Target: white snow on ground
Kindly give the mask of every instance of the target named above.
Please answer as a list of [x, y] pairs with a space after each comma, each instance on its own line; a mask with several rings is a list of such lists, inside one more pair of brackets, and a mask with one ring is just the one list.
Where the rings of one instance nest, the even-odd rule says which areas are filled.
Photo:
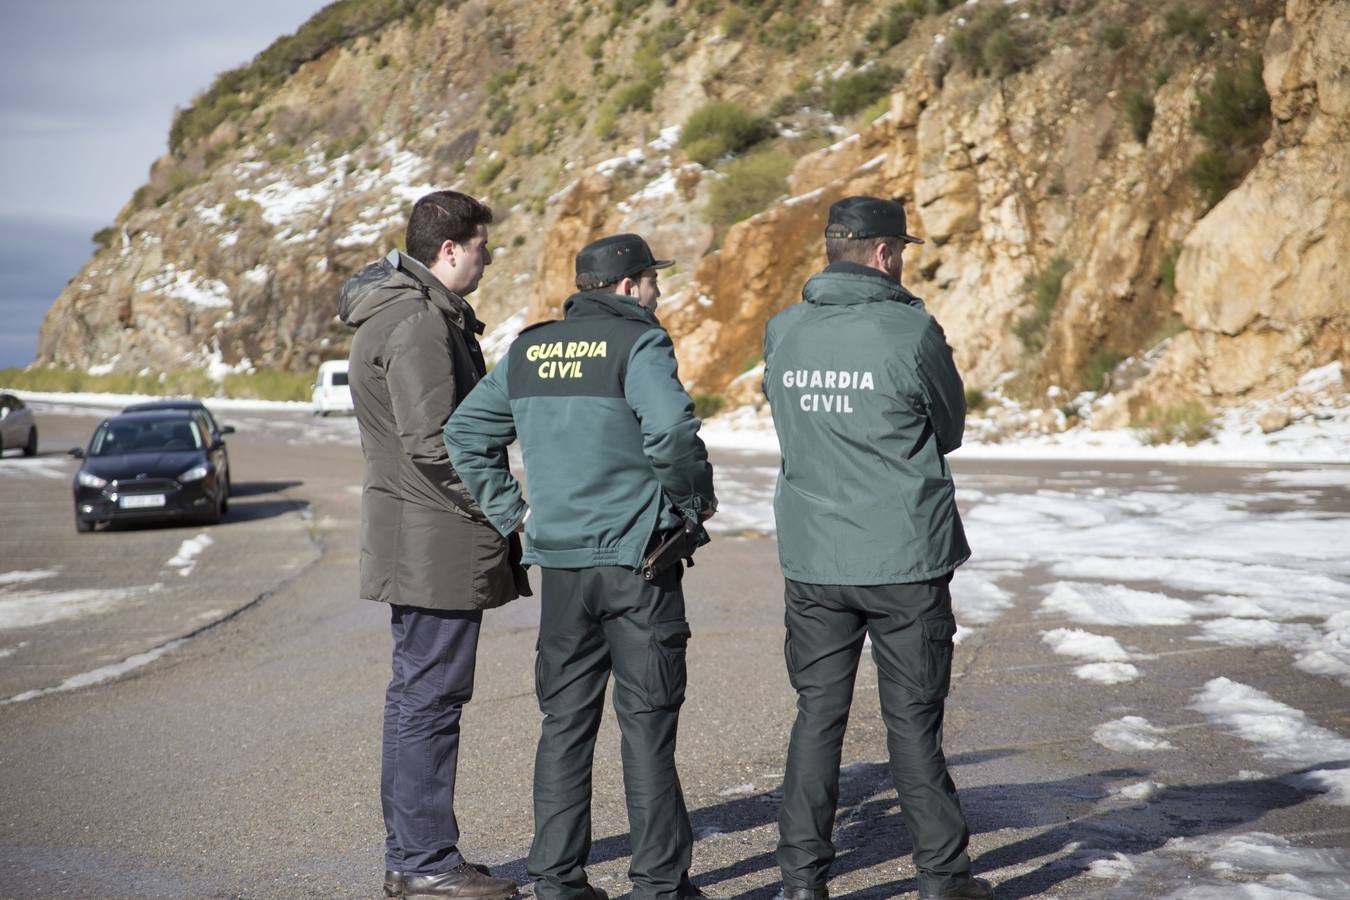
[[1112, 637], [1094, 634], [1078, 629], [1065, 629], [1061, 628], [1042, 633], [1042, 639], [1056, 654], [1095, 661], [1074, 668], [1074, 674], [1081, 679], [1106, 684], [1126, 683], [1140, 677], [1140, 670], [1128, 661], [1132, 656]]
[[[1299, 847], [1283, 836], [1260, 832], [1171, 839], [1156, 850], [1134, 856], [1119, 853], [1091, 862], [1087, 869], [1091, 876], [1118, 881], [1124, 891], [1138, 881], [1138, 896], [1161, 896], [1168, 900], [1326, 900], [1350, 896], [1350, 853], [1344, 849]], [[1194, 867], [1204, 865], [1210, 876], [1203, 881], [1196, 880]], [[1175, 887], [1163, 896], [1157, 892]]]
[[1343, 487], [1350, 487], [1350, 469], [1309, 469], [1305, 470], [1276, 470], [1247, 476], [1243, 479], [1248, 482], [1262, 482], [1285, 486], [1308, 487], [1336, 486]]
[[1056, 654], [1098, 661], [1128, 661], [1131, 657], [1115, 638], [1094, 634], [1078, 629], [1065, 629], [1061, 628], [1042, 633], [1042, 641], [1049, 645]]
[[1170, 750], [1175, 748], [1165, 737], [1165, 732], [1142, 717], [1134, 716], [1126, 716], [1120, 719], [1105, 723], [1097, 727], [1093, 733], [1093, 739], [1101, 745], [1118, 752], [1130, 752], [1164, 750]]
[[189, 639], [179, 638], [144, 653], [134, 655], [122, 661], [73, 676], [52, 687], [27, 691], [4, 700], [0, 700], [0, 705], [22, 702], [55, 693], [67, 691], [98, 684], [119, 677], [125, 673], [150, 663], [184, 644]]
[[1138, 802], [1150, 802], [1162, 796], [1166, 789], [1166, 785], [1160, 784], [1150, 780], [1110, 789], [1112, 794], [1123, 799]]
[[164, 565], [179, 569], [179, 574], [185, 577], [190, 575], [195, 567], [197, 556], [215, 541], [208, 535], [201, 533], [184, 541], [175, 555]]
[[[1259, 690], [1224, 677], [1218, 677], [1208, 681], [1189, 706], [1229, 733], [1257, 746], [1265, 758], [1271, 758], [1306, 767], [1303, 771], [1284, 776], [1281, 780], [1304, 789], [1325, 793], [1328, 800], [1339, 805], [1350, 805], [1350, 739], [1308, 721], [1306, 714], [1273, 698]], [[1316, 767], [1333, 761], [1344, 767], [1321, 769]]]
[[46, 569], [42, 570], [17, 570], [6, 572], [0, 572], [0, 587], [14, 584], [25, 583], [46, 579], [59, 574], [59, 570]]
[[123, 588], [93, 588], [58, 591], [0, 590], [0, 630], [28, 627], [88, 614], [106, 611], [124, 603], [156, 592], [163, 588], [160, 584]]
[[191, 270], [180, 271], [170, 262], [162, 268], [159, 273], [138, 283], [135, 289], [145, 293], [157, 293], [182, 300], [192, 306], [199, 308], [226, 308], [232, 306], [229, 290], [223, 281], [202, 276]]
[[29, 457], [16, 456], [12, 457], [0, 457], [0, 478], [9, 477], [22, 477], [64, 479], [70, 476], [64, 459], [47, 457]]
[[1048, 595], [1041, 605], [1042, 612], [1061, 615], [1079, 623], [1112, 626], [1151, 626], [1182, 625], [1191, 621], [1199, 612], [1195, 604], [1159, 593], [1135, 590], [1123, 586], [1073, 582], [1059, 582], [1048, 588]]

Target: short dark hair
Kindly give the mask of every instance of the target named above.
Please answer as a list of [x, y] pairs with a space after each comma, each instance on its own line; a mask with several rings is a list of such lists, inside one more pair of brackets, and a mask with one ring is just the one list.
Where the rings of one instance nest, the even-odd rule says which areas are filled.
[[825, 247], [828, 264], [844, 261], [864, 265], [870, 263], [874, 249], [879, 244], [889, 239], [886, 237], [852, 238], [836, 237], [826, 238]]
[[479, 201], [460, 192], [445, 190], [426, 194], [416, 202], [408, 221], [405, 241], [408, 255], [428, 267], [433, 265], [445, 240], [463, 244], [472, 238], [480, 225], [490, 224], [494, 218], [491, 209]]
[[576, 286], [579, 291], [593, 291], [614, 284], [618, 282], [602, 282], [599, 277], [591, 273], [583, 273], [576, 276]]

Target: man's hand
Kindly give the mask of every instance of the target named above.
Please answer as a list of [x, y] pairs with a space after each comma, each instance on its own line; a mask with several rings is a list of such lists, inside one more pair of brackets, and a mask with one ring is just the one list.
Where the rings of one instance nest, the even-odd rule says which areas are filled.
[[699, 519], [700, 523], [705, 522], [712, 518], [717, 512], [715, 507], [702, 510], [699, 513]]

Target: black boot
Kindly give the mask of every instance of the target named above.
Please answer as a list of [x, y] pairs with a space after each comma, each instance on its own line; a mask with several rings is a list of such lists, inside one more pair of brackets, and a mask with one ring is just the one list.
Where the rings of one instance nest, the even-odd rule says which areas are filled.
[[994, 900], [995, 896], [994, 890], [990, 883], [984, 879], [967, 876], [951, 879], [941, 886], [921, 886], [918, 900]]

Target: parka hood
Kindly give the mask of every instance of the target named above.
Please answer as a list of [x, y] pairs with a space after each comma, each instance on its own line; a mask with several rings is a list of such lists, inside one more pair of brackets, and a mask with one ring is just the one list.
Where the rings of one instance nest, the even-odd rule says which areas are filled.
[[345, 282], [340, 293], [339, 316], [347, 325], [357, 327], [391, 304], [408, 297], [409, 292], [417, 293], [443, 312], [460, 327], [464, 327], [467, 302], [445, 289], [423, 265], [394, 249], [383, 259], [364, 268]]

